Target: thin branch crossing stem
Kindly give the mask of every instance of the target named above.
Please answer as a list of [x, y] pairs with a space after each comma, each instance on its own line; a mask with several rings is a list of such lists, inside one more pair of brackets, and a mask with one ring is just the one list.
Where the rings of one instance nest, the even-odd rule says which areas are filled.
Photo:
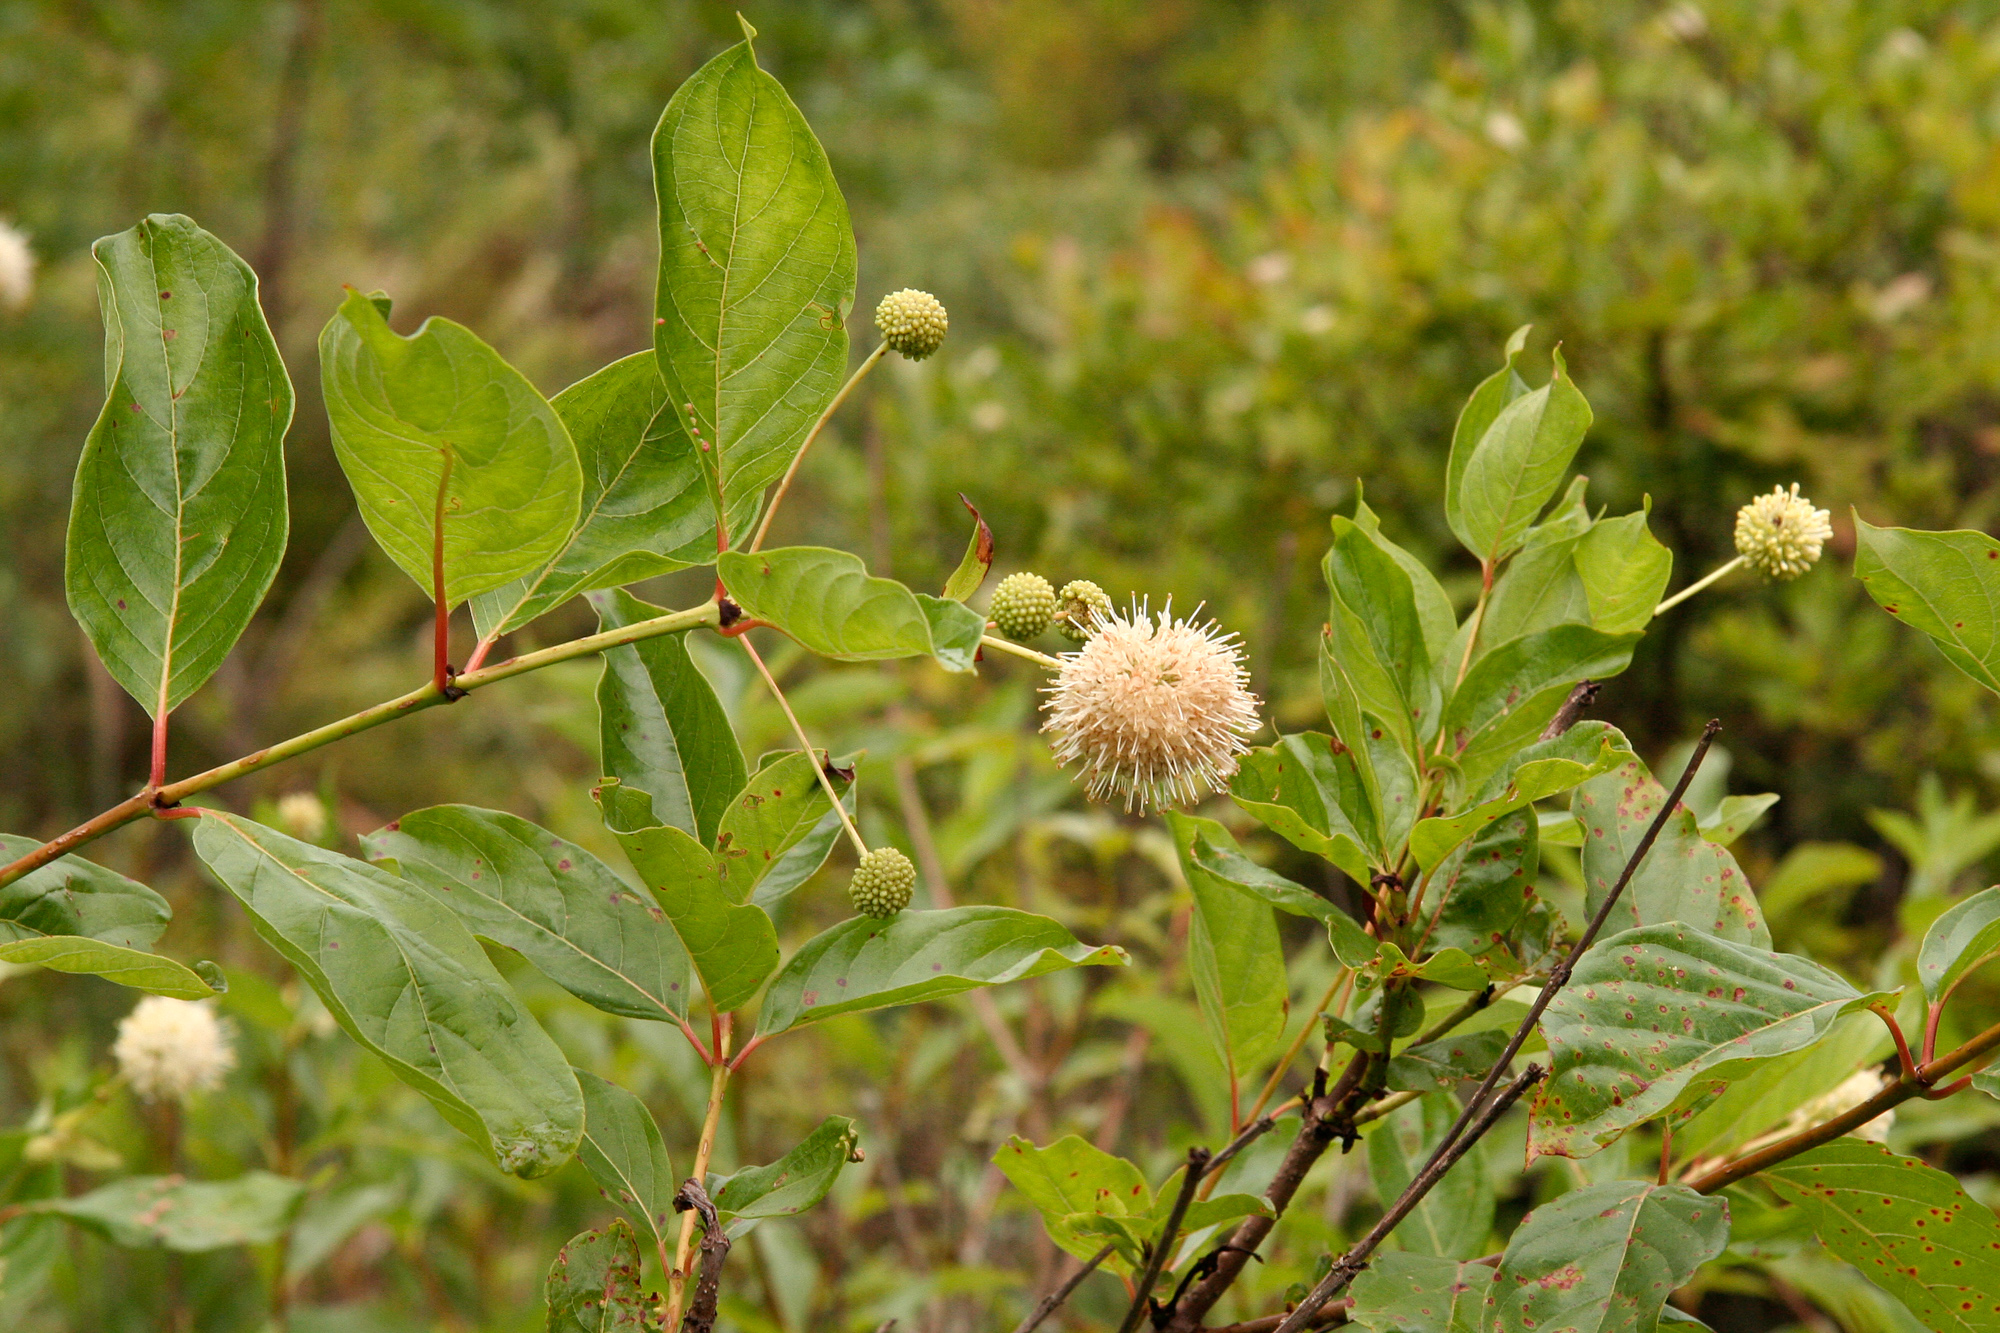
[[815, 751], [785, 696], [766, 665], [746, 635], [736, 639], [750, 657], [768, 688], [784, 713], [815, 772], [858, 855], [866, 857], [868, 849], [825, 771], [825, 765], [814, 759]]
[[761, 549], [777, 511], [786, 497], [809, 449], [828, 421], [857, 386], [882, 358], [889, 348], [885, 342], [878, 345], [856, 369], [817, 419], [799, 447], [779, 483], [748, 549], [752, 553]]

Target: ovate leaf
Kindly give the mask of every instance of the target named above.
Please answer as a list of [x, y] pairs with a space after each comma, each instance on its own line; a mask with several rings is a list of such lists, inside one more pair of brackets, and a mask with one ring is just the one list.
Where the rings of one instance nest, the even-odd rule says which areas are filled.
[[[733, 793], [721, 818], [716, 842], [717, 858], [724, 887], [735, 901], [748, 901], [767, 875], [783, 867], [786, 854], [812, 836], [828, 816], [838, 819], [815, 771], [821, 758], [791, 751], [765, 764]], [[835, 789], [844, 795], [853, 782], [851, 770], [834, 770], [829, 775]]]
[[[714, 1184], [713, 1198], [719, 1212], [740, 1221], [795, 1215], [817, 1204], [833, 1186], [844, 1166], [855, 1159], [860, 1136], [855, 1120], [838, 1116], [825, 1119], [807, 1138], [773, 1164], [743, 1168]], [[731, 1226], [731, 1234], [741, 1234], [742, 1228]]]
[[1905, 1304], [1929, 1329], [1952, 1333], [2000, 1329], [2000, 1222], [1986, 1206], [1970, 1198], [1953, 1177], [1915, 1158], [1896, 1155], [1880, 1144], [1844, 1136], [1766, 1169], [1757, 1178], [1809, 1214], [1820, 1243]]
[[1953, 905], [1934, 922], [1926, 934], [1919, 954], [1918, 974], [1927, 994], [1934, 1003], [1952, 991], [1966, 974], [2000, 950], [2000, 886], [1975, 893]]
[[216, 877], [242, 901], [259, 933], [298, 969], [347, 1033], [384, 1061], [395, 1075], [425, 1095], [445, 1119], [478, 1144], [504, 1169], [523, 1176], [545, 1175], [568, 1159], [581, 1139], [583, 1115], [582, 1096], [560, 1051], [517, 1000], [465, 926], [427, 891], [374, 867], [294, 839], [233, 815], [205, 809], [195, 831], [194, 848]]
[[1313, 732], [1282, 737], [1276, 745], [1256, 748], [1244, 755], [1230, 783], [1230, 794], [1236, 803], [1303, 851], [1324, 857], [1360, 883], [1368, 883], [1374, 861], [1383, 856], [1375, 813], [1352, 751], [1333, 738]]
[[1486, 1293], [1496, 1277], [1493, 1269], [1476, 1262], [1466, 1263], [1411, 1252], [1390, 1252], [1376, 1255], [1352, 1285], [1353, 1304], [1348, 1321], [1376, 1333], [1481, 1333]]
[[240, 257], [184, 216], [158, 214], [93, 246], [106, 339], [107, 398], [77, 465], [67, 539], [65, 578], [68, 602], [110, 674], [155, 718], [173, 709], [212, 676], [249, 622], [277, 573], [288, 539], [288, 516], [283, 441], [292, 416], [293, 391], [257, 300], [257, 279]]
[[1330, 651], [1349, 671], [1368, 704], [1401, 734], [1433, 735], [1440, 704], [1439, 686], [1423, 618], [1419, 615], [1411, 575], [1361, 527], [1337, 514], [1332, 521], [1334, 540], [1322, 565], [1332, 598]]
[[476, 935], [518, 952], [564, 989], [607, 1013], [657, 1021], [684, 1019], [690, 1007], [693, 976], [689, 955], [661, 908], [587, 851], [511, 814], [462, 805], [443, 805], [414, 812], [362, 839], [363, 854], [426, 889]]
[[1671, 574], [1672, 553], [1649, 533], [1646, 510], [1597, 521], [1578, 544], [1574, 559], [1587, 596], [1590, 623], [1604, 633], [1615, 634], [1641, 632], [1649, 624]]
[[169, 958], [99, 940], [75, 936], [33, 936], [0, 944], [0, 963], [38, 966], [65, 973], [94, 975], [121, 985], [182, 1000], [207, 999], [221, 993], [220, 974], [211, 963], [197, 965], [209, 973], [207, 977]]
[[[1081, 1229], [1078, 1224], [1091, 1217], [1110, 1219], [1146, 1219], [1151, 1213], [1155, 1196], [1136, 1165], [1098, 1149], [1074, 1134], [1040, 1148], [1018, 1136], [1009, 1138], [995, 1155], [994, 1162], [1041, 1214], [1052, 1241], [1077, 1258], [1088, 1258], [1102, 1247], [1105, 1237], [1101, 1231]], [[1125, 1252], [1106, 1261], [1116, 1271], [1131, 1272], [1135, 1257], [1128, 1242]]]
[[266, 1243], [283, 1234], [304, 1193], [297, 1181], [262, 1171], [249, 1171], [229, 1181], [191, 1182], [179, 1176], [131, 1176], [74, 1198], [40, 1201], [30, 1206], [35, 1210], [59, 1215], [127, 1248], [161, 1247], [181, 1252], [198, 1252], [231, 1246]]
[[[0, 942], [52, 935], [78, 935], [132, 948], [148, 947], [162, 933], [172, 914], [164, 898], [146, 886], [73, 854], [39, 868], [0, 889]], [[12, 861], [41, 845], [34, 839], [0, 833], [0, 861]]]
[[601, 1231], [586, 1231], [571, 1239], [559, 1253], [547, 1275], [545, 1293], [548, 1310], [547, 1333], [642, 1333], [650, 1324], [652, 1313], [640, 1287], [641, 1270], [637, 1236], [621, 1217]]
[[1580, 722], [1561, 735], [1520, 749], [1487, 784], [1471, 808], [1456, 815], [1420, 820], [1412, 831], [1409, 848], [1426, 870], [1439, 864], [1460, 843], [1508, 814], [1572, 788], [1634, 758], [1622, 733], [1605, 723]]
[[449, 607], [538, 571], [563, 548], [577, 520], [583, 484], [575, 447], [555, 411], [523, 376], [469, 330], [446, 319], [430, 318], [410, 337], [398, 336], [386, 321], [387, 304], [351, 290], [319, 339], [323, 388], [334, 447], [368, 529], [392, 560], [427, 592], [434, 592], [433, 559], [442, 543], [444, 603]]
[[1568, 376], [1560, 351], [1553, 353], [1553, 376], [1545, 387], [1515, 397], [1496, 413], [1460, 469], [1456, 463], [1457, 439], [1447, 481], [1456, 473], [1457, 488], [1448, 490], [1447, 513], [1460, 539], [1483, 563], [1495, 564], [1518, 548], [1524, 534], [1559, 487], [1593, 418], [1589, 406]]
[[[741, 789], [747, 775], [744, 759], [727, 716], [712, 687], [690, 659], [682, 634], [660, 635], [605, 651], [598, 689], [602, 774], [619, 780], [628, 792], [644, 793], [652, 799], [634, 827], [670, 825], [712, 843], [730, 798]], [[621, 628], [665, 613], [619, 588], [592, 593], [590, 600], [603, 629]]]
[[656, 299], [655, 352], [670, 402], [688, 412], [705, 448], [698, 456], [725, 508], [760, 492], [780, 475], [847, 372], [848, 340], [844, 325], [855, 291], [855, 246], [844, 201], [824, 152], [804, 118], [777, 80], [759, 68], [748, 39], [704, 64], [672, 97], [655, 131], [652, 146], [660, 241], [660, 265]]
[[1585, 1186], [1532, 1211], [1510, 1239], [1487, 1294], [1484, 1327], [1496, 1333], [1538, 1333], [1567, 1328], [1603, 1333], [1650, 1333], [1659, 1325], [1667, 1297], [1724, 1248], [1729, 1236], [1729, 1210], [1721, 1200], [1702, 1196], [1684, 1186], [1625, 1180]]
[[768, 1035], [839, 1014], [917, 1003], [1078, 966], [1127, 964], [1128, 956], [1120, 947], [1081, 945], [1065, 928], [1048, 918], [997, 906], [969, 906], [937, 911], [906, 911], [887, 921], [856, 917], [815, 936], [798, 950], [772, 981], [759, 1016], [759, 1033]]
[[1635, 1124], [1687, 1107], [1770, 1059], [1805, 1049], [1824, 1037], [1838, 1019], [1884, 997], [1861, 994], [1838, 975], [1802, 957], [1730, 942], [1676, 922], [1629, 929], [1599, 941], [1580, 959], [1570, 982], [1553, 998], [1541, 1024], [1554, 1058], [1550, 1077], [1536, 1092], [1531, 1119], [1529, 1155], [1588, 1156]]
[[[775, 926], [762, 908], [739, 900], [725, 882], [716, 856], [690, 835], [674, 827], [643, 828], [617, 833], [618, 823], [611, 825], [630, 861], [685, 947], [716, 1009], [727, 1012], [749, 1001], [778, 964]], [[598, 791], [600, 804], [612, 809], [619, 787], [608, 783]]]
[[1181, 826], [1186, 836], [1176, 836], [1184, 861], [1198, 867], [1205, 874], [1289, 914], [1308, 917], [1326, 923], [1333, 951], [1343, 964], [1359, 967], [1374, 959], [1379, 946], [1350, 915], [1328, 899], [1247, 859], [1239, 850], [1232, 836], [1220, 825], [1208, 820], [1187, 820]]
[[1209, 873], [1192, 854], [1201, 835], [1228, 837], [1220, 824], [1170, 811], [1166, 816], [1194, 902], [1187, 956], [1198, 1003], [1211, 1037], [1233, 1081], [1252, 1077], [1260, 1060], [1284, 1036], [1289, 994], [1284, 952], [1270, 905], [1258, 897], [1240, 890], [1227, 880]]
[[578, 1156], [584, 1167], [610, 1200], [627, 1213], [656, 1246], [665, 1246], [674, 1214], [672, 1201], [679, 1184], [658, 1126], [642, 1100], [629, 1091], [580, 1069], [574, 1071], [585, 1102], [585, 1129]]
[[1497, 950], [1511, 950], [1536, 901], [1534, 888], [1539, 862], [1539, 835], [1533, 811], [1519, 810], [1486, 827], [1450, 855], [1431, 875], [1429, 892], [1439, 898], [1436, 921], [1430, 942], [1437, 948], [1456, 946], [1475, 956], [1489, 956]]
[[1522, 636], [1488, 650], [1476, 661], [1445, 707], [1444, 730], [1467, 785], [1476, 789], [1521, 748], [1535, 739], [1578, 681], [1616, 676], [1626, 668], [1638, 638], [1637, 634], [1608, 635], [1585, 625], [1567, 624]]
[[971, 671], [985, 623], [983, 616], [957, 602], [914, 594], [896, 581], [868, 576], [860, 559], [843, 551], [797, 546], [753, 553], [729, 552], [720, 557], [717, 568], [730, 596], [749, 617], [771, 623], [817, 655], [843, 661], [883, 660], [930, 655], [950, 671]]
[[1932, 532], [1870, 525], [1856, 516], [1856, 576], [1885, 611], [1929, 636], [1949, 661], [1988, 689], [2000, 692], [2000, 541], [1979, 531]]
[[[1483, 1144], [1474, 1144], [1391, 1233], [1405, 1250], [1457, 1260], [1483, 1254], [1494, 1217], [1494, 1195], [1488, 1179]], [[1446, 1093], [1431, 1093], [1390, 1113], [1371, 1125], [1367, 1133], [1368, 1162], [1378, 1197], [1385, 1207], [1398, 1198], [1443, 1139], [1458, 1115], [1458, 1103]]]
[[1476, 451], [1503, 410], [1531, 390], [1515, 368], [1532, 326], [1520, 326], [1509, 337], [1503, 349], [1503, 366], [1476, 388], [1457, 418], [1447, 464], [1445, 510], [1451, 529], [1476, 556], [1484, 557], [1470, 527], [1464, 476]]

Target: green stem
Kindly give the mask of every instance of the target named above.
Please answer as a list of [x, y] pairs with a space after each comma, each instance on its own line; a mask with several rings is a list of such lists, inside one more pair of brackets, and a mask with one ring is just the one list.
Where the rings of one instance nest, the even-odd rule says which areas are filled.
[[[0, 888], [118, 828], [152, 814], [166, 811], [189, 797], [397, 719], [449, 701], [433, 682], [331, 723], [182, 780], [140, 792], [1, 868]], [[719, 624], [719, 606], [712, 602], [563, 643], [455, 677], [453, 690], [468, 692], [551, 665], [660, 635]]]
[[1718, 581], [1745, 563], [1746, 557], [1738, 555], [1678, 593], [1660, 602], [1652, 615], [1657, 617]]
[[983, 635], [981, 641], [984, 646], [996, 648], [1013, 655], [1036, 663], [1052, 670], [1061, 670], [1062, 660], [1004, 639], [989, 635]]
[[858, 856], [866, 857], [869, 850], [826, 773], [824, 765], [814, 759], [815, 751], [785, 696], [761, 657], [750, 643], [748, 636], [736, 639], [749, 656], [789, 722], [821, 785], [832, 804]]
[[788, 493], [808, 451], [831, 416], [888, 350], [886, 342], [878, 345], [856, 369], [818, 418], [799, 447], [778, 486], [748, 549], [754, 553], [761, 548], [776, 513]]

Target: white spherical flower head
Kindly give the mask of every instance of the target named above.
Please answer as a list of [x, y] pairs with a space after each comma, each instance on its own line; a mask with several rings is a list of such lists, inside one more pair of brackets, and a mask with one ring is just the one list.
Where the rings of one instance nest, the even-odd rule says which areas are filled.
[[1051, 734], [1058, 763], [1077, 766], [1093, 800], [1122, 795], [1126, 810], [1149, 810], [1190, 803], [1227, 782], [1258, 725], [1257, 700], [1247, 689], [1241, 649], [1233, 634], [1217, 634], [1215, 624], [1173, 618], [1170, 606], [1156, 618], [1140, 605], [1128, 615], [1099, 616], [1095, 631], [1078, 651], [1064, 654], [1059, 674], [1046, 690], [1044, 731]]
[[235, 1055], [225, 1029], [209, 1004], [149, 995], [121, 1021], [112, 1051], [121, 1071], [136, 1092], [145, 1100], [187, 1100], [194, 1094], [215, 1089], [235, 1063]]
[[18, 309], [26, 305], [33, 291], [36, 260], [27, 235], [0, 219], [0, 307]]
[[1753, 566], [1773, 580], [1792, 580], [1807, 572], [1820, 557], [1825, 542], [1833, 536], [1829, 511], [1814, 508], [1810, 500], [1800, 495], [1799, 483], [1793, 483], [1788, 491], [1781, 487], [1766, 495], [1760, 495], [1739, 510], [1734, 535], [1737, 551]]

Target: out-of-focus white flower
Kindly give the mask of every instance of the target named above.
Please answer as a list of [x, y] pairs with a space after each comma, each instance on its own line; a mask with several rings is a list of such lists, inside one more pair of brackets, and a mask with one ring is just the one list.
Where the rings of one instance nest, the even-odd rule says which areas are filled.
[[1527, 144], [1527, 134], [1525, 128], [1516, 116], [1506, 110], [1495, 110], [1486, 117], [1484, 127], [1488, 139], [1497, 146], [1510, 152], [1519, 150]]
[[148, 995], [120, 1023], [113, 1053], [122, 1074], [142, 1099], [187, 1101], [194, 1094], [215, 1089], [236, 1061], [227, 1032], [209, 1004]]
[[1129, 614], [1104, 616], [1080, 650], [1065, 654], [1055, 681], [1046, 688], [1044, 731], [1054, 736], [1054, 755], [1062, 765], [1078, 764], [1090, 795], [1099, 801], [1122, 794], [1126, 808], [1143, 810], [1190, 802], [1227, 782], [1258, 723], [1257, 700], [1249, 692], [1240, 647], [1233, 634], [1216, 634], [1216, 624], [1174, 619], [1170, 607], [1156, 618], [1140, 605]]
[[[1794, 1109], [1781, 1129], [1780, 1136], [1787, 1136], [1826, 1122], [1853, 1109], [1880, 1092], [1885, 1084], [1880, 1071], [1871, 1067], [1856, 1072], [1834, 1088]], [[1885, 1141], [1893, 1124], [1895, 1111], [1891, 1109], [1849, 1131], [1849, 1136], [1880, 1143]]]
[[1768, 495], [1758, 496], [1739, 510], [1734, 534], [1736, 549], [1753, 566], [1774, 580], [1792, 580], [1807, 572], [1820, 557], [1824, 542], [1832, 536], [1829, 511], [1814, 508], [1810, 500], [1800, 495], [1799, 483], [1793, 483], [1788, 492], [1781, 486]]
[[27, 235], [4, 220], [0, 220], [0, 307], [19, 309], [27, 303], [32, 294], [36, 259]]
[[277, 804], [278, 819], [283, 830], [292, 836], [306, 842], [317, 842], [325, 834], [328, 824], [328, 811], [319, 796], [311, 792], [303, 791], [290, 793], [280, 798]]

